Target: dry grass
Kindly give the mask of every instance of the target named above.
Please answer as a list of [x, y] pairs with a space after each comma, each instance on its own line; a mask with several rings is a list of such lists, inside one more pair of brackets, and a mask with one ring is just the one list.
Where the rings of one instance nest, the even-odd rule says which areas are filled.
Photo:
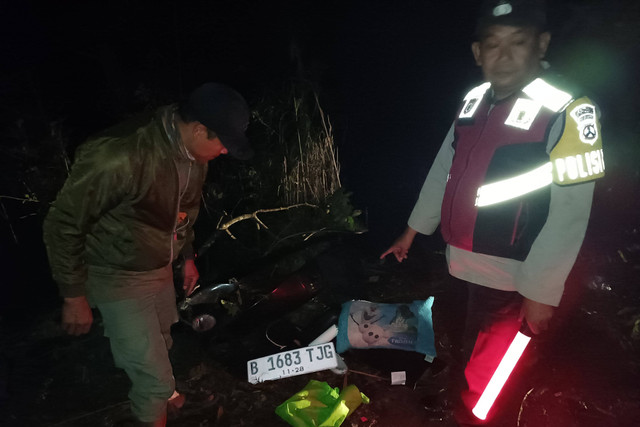
[[317, 204], [323, 201], [341, 187], [339, 174], [340, 169], [330, 121], [320, 106], [317, 95], [314, 94], [315, 104], [315, 114], [311, 114], [301, 111], [301, 100], [294, 97], [293, 101], [296, 123], [300, 123], [296, 130], [297, 144], [297, 152], [295, 156], [285, 156], [283, 162], [283, 174], [279, 192], [285, 204], [291, 204], [306, 203]]

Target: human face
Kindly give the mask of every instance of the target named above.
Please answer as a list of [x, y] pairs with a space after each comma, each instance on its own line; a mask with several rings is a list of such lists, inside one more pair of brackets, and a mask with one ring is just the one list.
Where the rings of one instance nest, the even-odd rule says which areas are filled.
[[196, 162], [204, 164], [214, 159], [219, 156], [228, 154], [228, 150], [222, 143], [218, 137], [213, 134], [210, 135], [207, 129], [204, 125], [197, 123], [193, 129], [193, 137], [189, 141], [185, 141], [185, 146], [191, 155], [195, 158]]
[[483, 38], [479, 41], [472, 44], [472, 49], [476, 62], [482, 69], [486, 81], [490, 82], [497, 98], [502, 99], [519, 90], [540, 72], [540, 61], [545, 55], [550, 39], [550, 34], [546, 32], [540, 33], [533, 27], [519, 27], [499, 25], [493, 25], [487, 29]]

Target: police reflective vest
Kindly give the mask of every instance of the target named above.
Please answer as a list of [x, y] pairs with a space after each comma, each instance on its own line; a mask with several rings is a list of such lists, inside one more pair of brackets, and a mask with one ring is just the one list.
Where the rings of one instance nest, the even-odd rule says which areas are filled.
[[[537, 78], [517, 93], [505, 99], [492, 102], [490, 83], [485, 83], [471, 90], [465, 97], [456, 122], [453, 146], [455, 153], [447, 182], [442, 209], [442, 234], [449, 244], [466, 250], [521, 260], [525, 259], [548, 214], [551, 184], [567, 185], [590, 181], [603, 176], [605, 169], [599, 123], [594, 104], [586, 97], [577, 98], [553, 86], [541, 78]], [[562, 128], [553, 144], [549, 145], [550, 131], [556, 120], [561, 120]]]

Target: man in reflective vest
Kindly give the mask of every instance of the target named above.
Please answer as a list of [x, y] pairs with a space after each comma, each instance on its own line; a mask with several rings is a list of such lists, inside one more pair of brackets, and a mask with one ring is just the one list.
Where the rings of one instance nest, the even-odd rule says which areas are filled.
[[476, 403], [521, 323], [525, 320], [535, 335], [546, 330], [563, 294], [564, 284], [580, 249], [589, 219], [595, 180], [603, 176], [605, 168], [597, 107], [586, 97], [558, 85], [544, 72], [547, 64], [543, 61], [551, 36], [545, 31], [546, 13], [539, 0], [492, 1], [483, 3], [472, 48], [476, 64], [481, 67], [485, 81], [467, 94], [429, 172], [404, 232], [380, 258], [392, 253], [400, 263], [405, 259], [417, 233], [431, 235], [439, 224], [447, 246], [446, 255], [450, 275], [467, 283], [468, 301], [464, 343], [466, 389], [462, 392], [463, 410], [456, 412], [460, 422], [478, 421], [468, 412]]

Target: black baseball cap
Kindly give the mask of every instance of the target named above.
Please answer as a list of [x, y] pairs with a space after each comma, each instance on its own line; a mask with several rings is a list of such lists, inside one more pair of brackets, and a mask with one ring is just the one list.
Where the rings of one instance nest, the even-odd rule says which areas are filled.
[[475, 36], [479, 39], [482, 38], [486, 29], [493, 25], [503, 25], [519, 27], [534, 27], [542, 31], [546, 30], [547, 20], [545, 0], [486, 0], [481, 5], [477, 23]]
[[249, 121], [250, 113], [246, 100], [236, 91], [227, 85], [210, 82], [198, 87], [191, 93], [184, 107], [187, 114], [204, 125], [210, 130], [216, 134], [231, 156], [241, 160], [247, 160], [253, 156], [253, 151], [245, 134]]

